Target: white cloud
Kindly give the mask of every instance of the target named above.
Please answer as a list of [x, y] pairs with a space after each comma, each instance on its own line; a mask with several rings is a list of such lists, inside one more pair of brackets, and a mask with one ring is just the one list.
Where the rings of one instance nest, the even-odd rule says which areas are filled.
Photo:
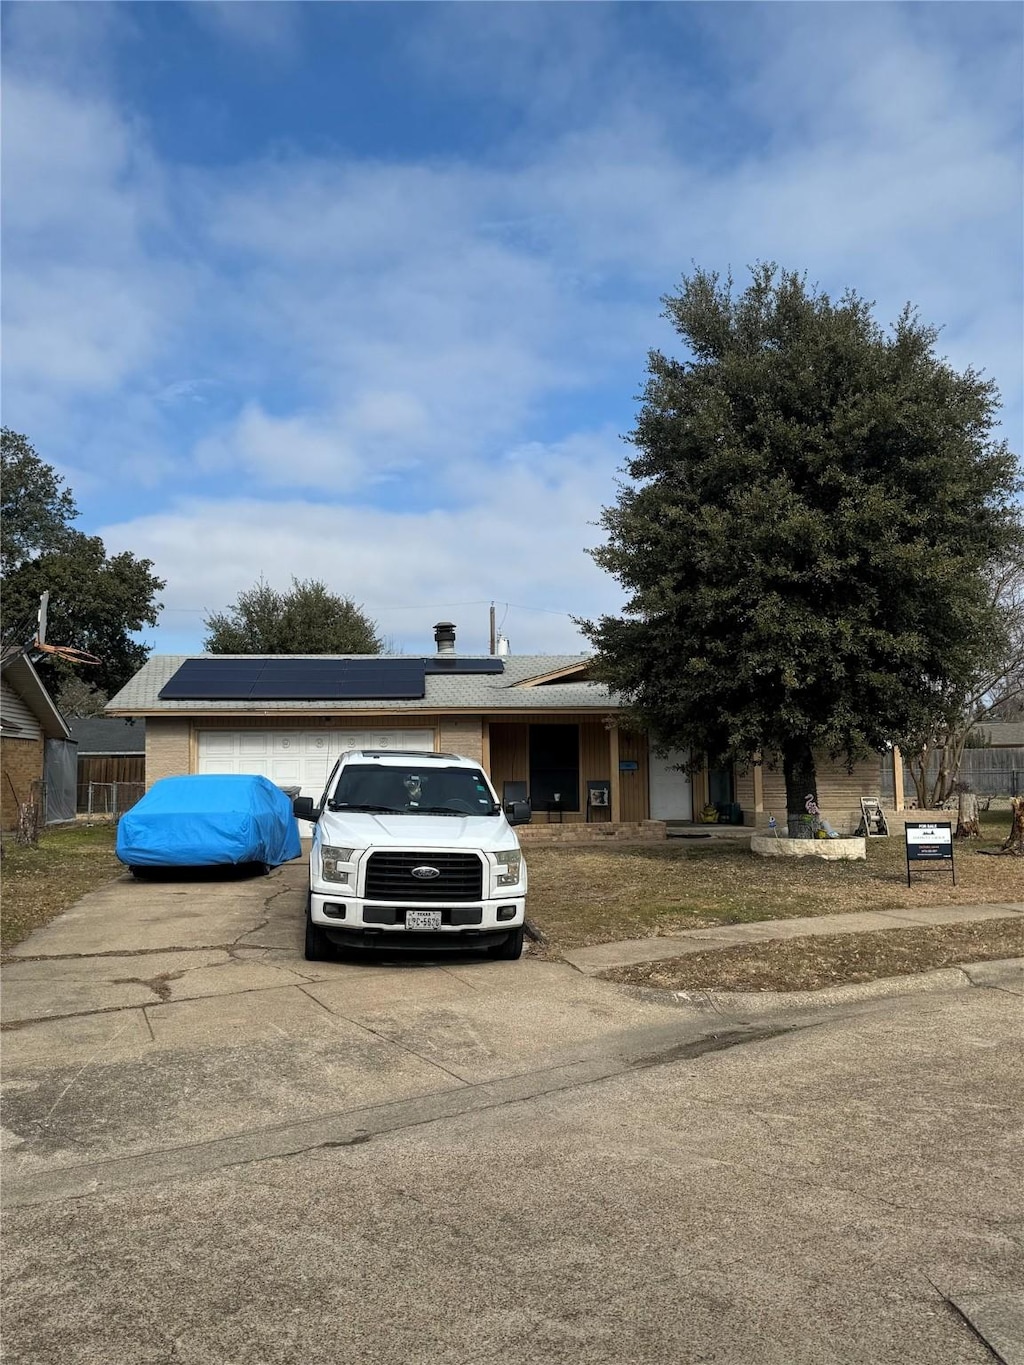
[[[156, 446], [154, 404], [145, 397], [177, 328], [188, 314], [194, 292], [191, 264], [153, 246], [170, 230], [162, 172], [141, 130], [96, 92], [73, 91], [27, 75], [16, 67], [4, 75], [4, 400], [6, 420], [23, 428], [51, 461], [81, 466], [87, 484], [90, 473], [106, 477], [144, 467], [147, 477], [166, 460], [166, 450], [139, 465], [138, 446]], [[97, 427], [97, 403], [112, 402], [103, 419], [110, 429], [101, 435]], [[93, 449], [104, 466], [90, 470]], [[124, 420], [130, 413], [135, 425], [129, 433]]]
[[361, 472], [354, 452], [326, 420], [309, 418], [299, 415], [281, 418], [269, 415], [257, 404], [248, 404], [234, 423], [221, 434], [207, 437], [199, 442], [195, 454], [197, 465], [204, 471], [230, 470], [249, 474], [262, 484], [302, 487], [343, 487]]
[[268, 56], [278, 60], [296, 56], [301, 39], [302, 5], [294, 0], [191, 0], [189, 10], [195, 22], [206, 31], [224, 40], [252, 50], [265, 60]]
[[521, 606], [548, 608], [584, 615], [617, 606], [618, 591], [583, 551], [600, 537], [594, 525], [620, 455], [617, 440], [595, 433], [554, 449], [536, 444], [518, 451], [489, 471], [466, 469], [465, 495], [458, 506], [389, 511], [345, 499], [259, 501], [248, 497], [219, 500], [183, 499], [170, 510], [103, 527], [100, 533], [111, 550], [128, 549], [152, 559], [169, 584], [162, 597], [168, 610], [155, 637], [157, 647], [167, 649], [187, 610], [221, 610], [261, 577], [284, 588], [292, 577], [323, 579], [331, 589], [363, 602], [399, 648], [428, 649], [435, 611], [454, 599], [478, 603], [458, 616], [461, 648], [486, 650], [486, 601], [513, 602], [504, 629], [518, 652], [573, 651], [584, 647], [571, 621], [553, 612], [520, 610]]

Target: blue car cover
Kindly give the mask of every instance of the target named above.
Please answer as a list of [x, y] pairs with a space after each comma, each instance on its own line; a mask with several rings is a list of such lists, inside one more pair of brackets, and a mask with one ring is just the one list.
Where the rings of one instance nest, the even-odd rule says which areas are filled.
[[241, 775], [198, 775], [167, 778], [157, 781], [141, 800], [119, 819], [116, 848], [118, 858], [130, 867], [202, 866], [256, 862], [274, 866], [301, 856], [300, 839], [291, 801], [284, 791], [265, 777]]

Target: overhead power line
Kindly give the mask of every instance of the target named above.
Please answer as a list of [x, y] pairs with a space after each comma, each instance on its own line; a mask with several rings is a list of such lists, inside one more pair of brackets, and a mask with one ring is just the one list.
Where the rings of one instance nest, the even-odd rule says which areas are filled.
[[[460, 607], [487, 605], [494, 599], [477, 599], [469, 601], [429, 603], [377, 606], [370, 604], [361, 604], [362, 609], [368, 612], [381, 613], [391, 611], [424, 610], [429, 611]], [[522, 610], [555, 615], [571, 618], [576, 614], [568, 611], [521, 604], [502, 602], [507, 614], [508, 609]], [[200, 614], [208, 612], [211, 608], [185, 607], [163, 608], [162, 614]]]

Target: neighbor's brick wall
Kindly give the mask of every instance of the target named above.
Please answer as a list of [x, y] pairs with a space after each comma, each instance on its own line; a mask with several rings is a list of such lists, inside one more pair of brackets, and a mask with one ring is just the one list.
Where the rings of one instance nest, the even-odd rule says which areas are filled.
[[151, 718], [146, 720], [146, 778], [147, 790], [159, 779], [170, 776], [188, 775], [190, 771], [190, 744], [191, 722], [187, 719]]
[[440, 751], [458, 754], [481, 764], [483, 763], [483, 733], [481, 718], [449, 719], [441, 716], [438, 728], [438, 742]]
[[32, 794], [32, 782], [42, 781], [44, 762], [44, 738], [32, 739], [7, 738], [0, 747], [0, 760], [2, 791], [2, 812], [0, 822], [4, 830], [16, 828], [18, 819], [18, 802], [27, 802]]

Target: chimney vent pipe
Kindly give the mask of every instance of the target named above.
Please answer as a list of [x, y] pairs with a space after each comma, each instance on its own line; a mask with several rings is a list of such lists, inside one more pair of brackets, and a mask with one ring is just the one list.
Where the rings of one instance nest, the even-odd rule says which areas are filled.
[[454, 654], [456, 629], [455, 623], [444, 621], [436, 624], [434, 628], [434, 637], [438, 654]]

